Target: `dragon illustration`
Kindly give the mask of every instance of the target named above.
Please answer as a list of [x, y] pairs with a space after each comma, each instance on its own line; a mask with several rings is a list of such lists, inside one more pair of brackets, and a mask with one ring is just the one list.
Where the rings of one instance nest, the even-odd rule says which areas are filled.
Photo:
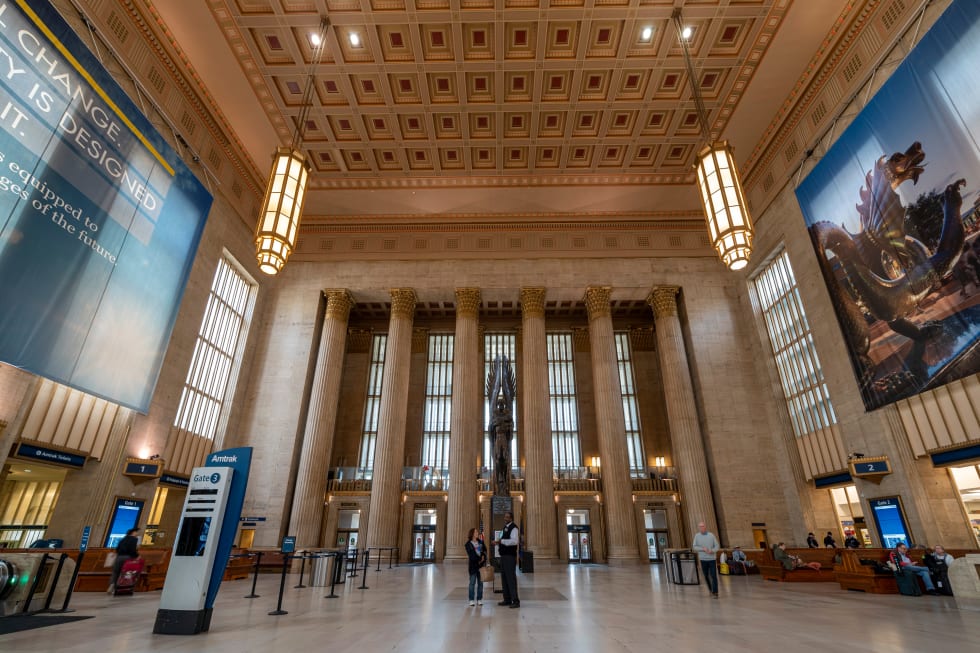
[[[946, 186], [942, 199], [942, 229], [936, 249], [932, 251], [921, 241], [906, 233], [906, 211], [896, 191], [901, 184], [910, 180], [915, 184], [923, 170], [924, 153], [920, 143], [916, 142], [905, 151], [879, 158], [860, 191], [861, 204], [856, 205], [862, 229], [854, 235], [841, 226], [828, 222], [817, 222], [810, 229], [817, 251], [828, 268], [838, 267], [839, 284], [834, 278], [829, 279], [828, 285], [850, 346], [858, 360], [860, 381], [863, 389], [873, 384], [877, 391], [889, 391], [913, 382], [908, 374], [874, 380], [875, 365], [869, 356], [871, 340], [869, 324], [864, 315], [886, 322], [893, 331], [913, 340], [915, 344], [907, 362], [909, 368], [921, 372], [924, 367], [921, 358], [927, 341], [943, 330], [938, 322], [926, 321], [919, 325], [911, 320], [923, 300], [940, 286], [943, 279], [951, 273], [959, 258], [965, 237], [961, 214], [962, 199], [959, 189], [967, 184], [962, 178]], [[827, 269], [829, 276], [834, 277], [834, 272]]]
[[511, 471], [511, 445], [514, 424], [512, 412], [513, 401], [516, 395], [516, 378], [509, 359], [505, 356], [499, 355], [493, 359], [487, 381], [487, 394], [492, 407], [491, 416], [488, 428], [488, 432], [493, 442], [495, 481], [494, 496], [510, 496], [509, 490]]

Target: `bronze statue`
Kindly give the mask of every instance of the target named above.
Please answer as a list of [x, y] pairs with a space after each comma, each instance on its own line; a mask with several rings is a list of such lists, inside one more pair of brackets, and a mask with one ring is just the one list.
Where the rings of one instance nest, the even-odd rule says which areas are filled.
[[494, 496], [510, 496], [511, 458], [511, 446], [514, 424], [512, 411], [513, 401], [516, 394], [516, 380], [509, 360], [506, 356], [498, 355], [493, 361], [487, 380], [487, 392], [493, 407], [488, 427], [488, 434], [493, 440], [493, 448], [495, 480]]

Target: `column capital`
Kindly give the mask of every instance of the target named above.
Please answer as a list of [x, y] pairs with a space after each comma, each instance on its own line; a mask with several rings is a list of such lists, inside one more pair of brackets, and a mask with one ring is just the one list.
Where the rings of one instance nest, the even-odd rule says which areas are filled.
[[414, 290], [410, 288], [397, 288], [389, 290], [392, 299], [391, 312], [391, 317], [403, 317], [413, 319], [417, 298]]
[[349, 291], [345, 289], [329, 289], [324, 291], [327, 298], [326, 319], [334, 319], [346, 322], [355, 303], [353, 297]]
[[591, 286], [586, 289], [584, 298], [590, 320], [602, 317], [607, 317], [611, 316], [611, 312], [610, 301], [612, 288], [608, 286]]
[[353, 328], [348, 328], [347, 336], [348, 350], [352, 353], [369, 353], [373, 336], [373, 332], [369, 329]]
[[678, 312], [676, 298], [680, 288], [679, 286], [656, 286], [647, 297], [647, 302], [653, 310], [654, 316], [656, 318], [676, 316]]
[[481, 294], [479, 288], [455, 288], [457, 318], [467, 317], [468, 318], [477, 317], [481, 303]]
[[522, 287], [520, 290], [520, 302], [522, 313], [525, 317], [544, 317], [544, 312], [546, 289], [542, 287]]
[[428, 345], [429, 329], [415, 327], [412, 332], [412, 343], [411, 354], [420, 354], [428, 352]]

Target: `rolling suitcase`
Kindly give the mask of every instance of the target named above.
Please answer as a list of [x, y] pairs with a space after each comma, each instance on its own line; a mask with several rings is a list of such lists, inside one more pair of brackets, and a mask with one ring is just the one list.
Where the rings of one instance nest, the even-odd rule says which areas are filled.
[[900, 594], [910, 596], [921, 596], [922, 593], [919, 587], [919, 581], [916, 575], [899, 571], [895, 575], [896, 580]]
[[115, 591], [115, 595], [132, 595], [144, 567], [144, 562], [142, 558], [133, 558], [125, 562], [122, 567], [116, 583]]

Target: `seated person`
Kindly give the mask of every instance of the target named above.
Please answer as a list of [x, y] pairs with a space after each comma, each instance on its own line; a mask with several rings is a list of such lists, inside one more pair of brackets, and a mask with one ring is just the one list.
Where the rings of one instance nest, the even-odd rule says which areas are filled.
[[754, 566], [755, 562], [747, 560], [746, 554], [741, 550], [740, 546], [735, 546], [732, 551], [731, 558], [729, 563], [733, 568], [733, 574], [735, 569], [740, 569], [742, 575], [747, 575], [747, 568]]
[[948, 569], [954, 559], [951, 555], [947, 553], [942, 545], [936, 545], [933, 550], [925, 555], [923, 559], [925, 566], [929, 569], [931, 578], [937, 590], [941, 593], [948, 595], [952, 595], [952, 591], [948, 579]]
[[890, 555], [890, 559], [896, 566], [900, 572], [918, 575], [922, 581], [927, 593], [931, 595], [936, 595], [938, 594], [931, 580], [929, 569], [926, 567], [914, 564], [908, 555], [908, 546], [901, 541]]
[[822, 565], [818, 562], [804, 562], [799, 556], [791, 555], [786, 552], [784, 542], [779, 542], [776, 546], [773, 551], [774, 558], [783, 565], [784, 569], [788, 570], [808, 568], [815, 570], [820, 570]]
[[846, 537], [844, 543], [845, 548], [852, 549], [856, 549], [861, 548], [861, 544], [853, 532], [848, 532]]

